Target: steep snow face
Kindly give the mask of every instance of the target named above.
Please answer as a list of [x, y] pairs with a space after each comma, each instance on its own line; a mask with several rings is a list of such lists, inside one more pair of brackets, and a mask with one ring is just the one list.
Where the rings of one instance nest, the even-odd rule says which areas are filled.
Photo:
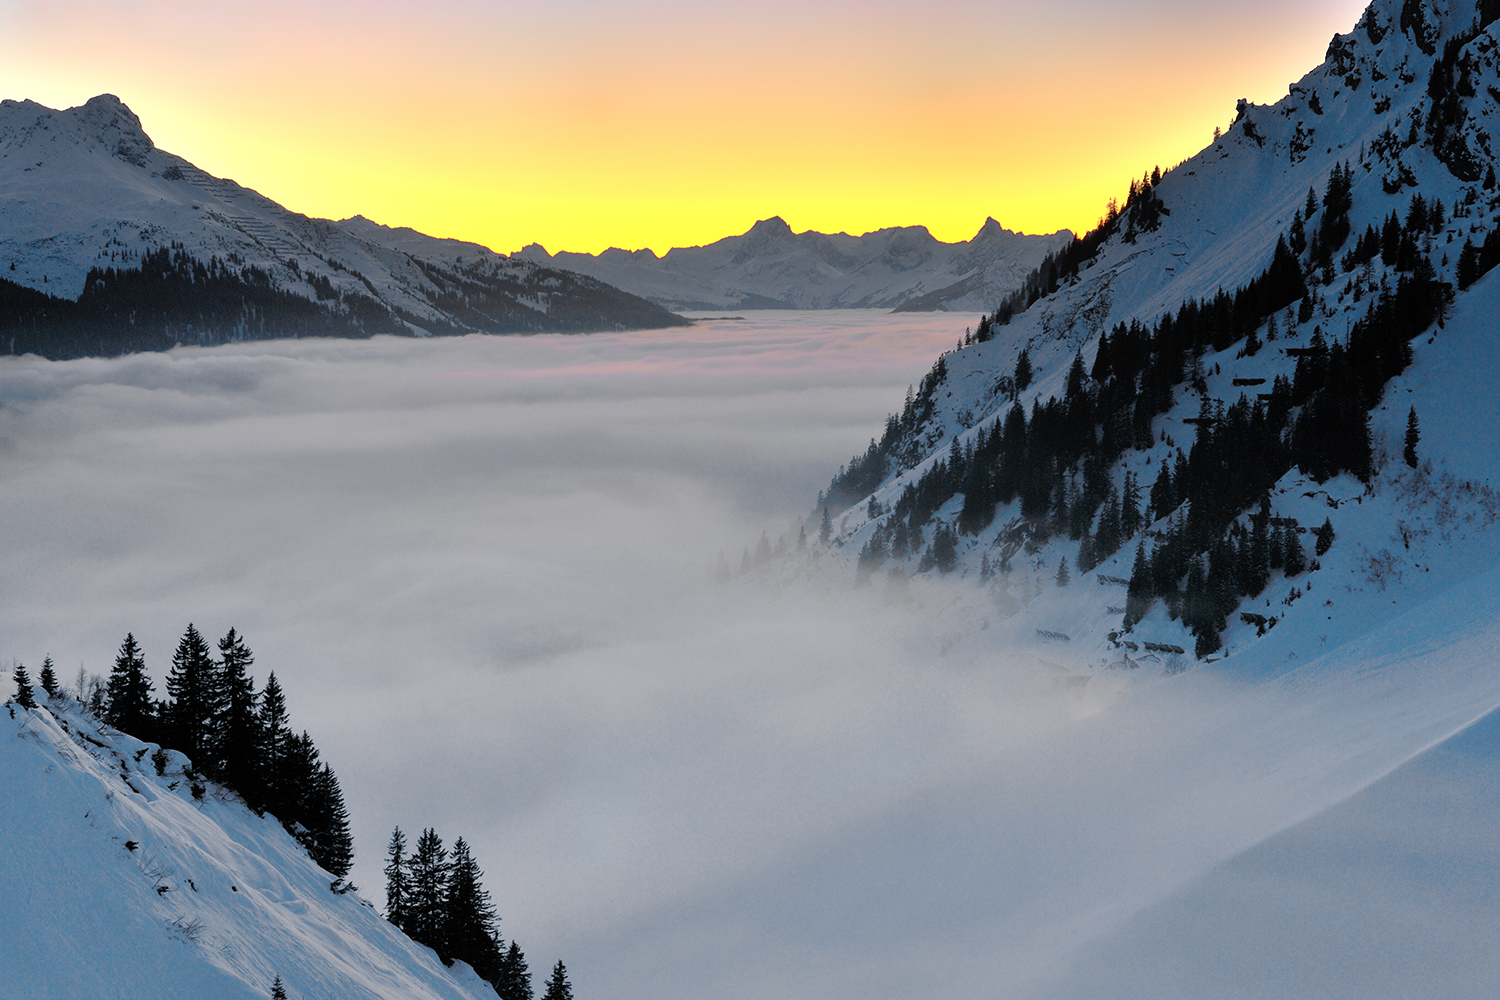
[[[901, 460], [873, 495], [885, 512], [926, 470], [997, 421], [1012, 404], [1001, 383], [1025, 348], [1038, 377], [1020, 402], [1064, 396], [1068, 367], [1077, 353], [1091, 366], [1103, 331], [1136, 320], [1149, 326], [1184, 302], [1238, 289], [1264, 271], [1312, 189], [1321, 197], [1336, 165], [1353, 168], [1351, 235], [1335, 256], [1332, 280], [1310, 280], [1311, 315], [1300, 321], [1295, 307], [1277, 318], [1277, 337], [1251, 358], [1236, 346], [1202, 356], [1205, 396], [1179, 385], [1174, 408], [1152, 422], [1153, 448], [1131, 451], [1109, 472], [1116, 491], [1129, 471], [1147, 492], [1163, 460], [1191, 447], [1202, 399], [1230, 404], [1256, 390], [1243, 383], [1293, 375], [1296, 355], [1318, 333], [1341, 341], [1382, 286], [1395, 287], [1399, 275], [1379, 258], [1346, 271], [1337, 261], [1365, 231], [1394, 213], [1404, 220], [1414, 195], [1442, 205], [1446, 222], [1419, 242], [1441, 280], [1455, 285], [1460, 249], [1500, 227], [1500, 188], [1485, 186], [1500, 125], [1500, 25], [1493, 4], [1464, 0], [1375, 0], [1351, 33], [1333, 38], [1327, 61], [1291, 87], [1289, 96], [1271, 107], [1251, 106], [1219, 141], [1166, 174], [1155, 190], [1168, 212], [1153, 232], [1122, 227], [1076, 277], [999, 329], [993, 340], [944, 355], [946, 377], [935, 393], [933, 417], [915, 431]], [[1492, 273], [1458, 296], [1442, 322], [1412, 341], [1414, 365], [1391, 383], [1370, 421], [1378, 470], [1370, 486], [1344, 477], [1319, 486], [1294, 472], [1279, 483], [1271, 498], [1275, 513], [1311, 526], [1331, 518], [1342, 540], [1308, 586], [1277, 579], [1251, 612], [1281, 619], [1277, 642], [1288, 662], [1382, 620], [1390, 612], [1480, 569], [1496, 555], [1500, 461], [1490, 442], [1500, 369], [1493, 345], [1494, 316], [1500, 315], [1500, 275]], [[1015, 558], [1016, 572], [987, 581], [973, 610], [976, 621], [997, 623], [1014, 642], [1097, 668], [1137, 664], [1104, 638], [1121, 627], [1125, 580], [1131, 573], [1136, 542], [1080, 580], [1074, 567], [1079, 545], [1064, 538]], [[999, 536], [1018, 515], [1014, 507], [1001, 509], [991, 529], [958, 541], [957, 575], [978, 577], [986, 557], [997, 560]], [[1446, 52], [1461, 100], [1462, 120], [1437, 134], [1430, 124], [1436, 111], [1429, 81]], [[880, 522], [863, 501], [838, 522], [835, 542], [851, 576], [856, 555]], [[1192, 649], [1183, 628], [1159, 607], [1136, 629], [1137, 637]], [[1414, 472], [1400, 460], [1406, 417], [1414, 405], [1423, 424], [1421, 454], [1432, 466]], [[1265, 639], [1235, 615], [1224, 642], [1234, 653]], [[1068, 589], [1054, 583], [1061, 560], [1076, 577]], [[938, 522], [954, 521], [962, 496], [937, 513]], [[886, 564], [915, 573], [918, 558]]]
[[[524, 261], [513, 261], [476, 244], [428, 237], [409, 229], [392, 229], [359, 217], [338, 222], [304, 217], [230, 180], [213, 177], [184, 159], [157, 148], [129, 108], [113, 95], [101, 95], [78, 107], [58, 112], [30, 101], [0, 101], [0, 277], [65, 298], [77, 298], [91, 268], [128, 268], [146, 251], [176, 243], [203, 263], [216, 256], [238, 268], [259, 267], [282, 289], [318, 301], [355, 297], [377, 300], [414, 332], [486, 329], [484, 323], [459, 307], [469, 303], [474, 286], [535, 319], [542, 329], [554, 304], [586, 298], [605, 329], [645, 324], [630, 311], [643, 308], [659, 326], [673, 317], [614, 289]], [[610, 321], [611, 309], [621, 312], [621, 321]]]
[[650, 249], [631, 252], [613, 248], [598, 255], [563, 252], [553, 255], [534, 244], [511, 256], [587, 274], [673, 309], [828, 308], [889, 308], [983, 312], [991, 309], [1047, 256], [1073, 237], [1066, 231], [1040, 237], [1011, 232], [990, 218], [971, 241], [950, 244], [936, 240], [924, 226], [890, 228], [858, 236], [812, 232], [794, 233], [782, 218], [776, 217], [756, 223], [747, 233], [700, 247], [676, 248], [659, 258]]
[[160, 774], [152, 758], [158, 747], [103, 728], [78, 712], [76, 703], [61, 697], [38, 709], [0, 708], [0, 896], [10, 902], [5, 994], [62, 1000], [88, 996], [130, 998], [265, 998], [277, 975], [299, 999], [492, 1000], [496, 994], [464, 965], [451, 970], [384, 920], [355, 891], [315, 866], [273, 817], [258, 817], [216, 786], [199, 784], [203, 797], [196, 797], [187, 759], [170, 750]]

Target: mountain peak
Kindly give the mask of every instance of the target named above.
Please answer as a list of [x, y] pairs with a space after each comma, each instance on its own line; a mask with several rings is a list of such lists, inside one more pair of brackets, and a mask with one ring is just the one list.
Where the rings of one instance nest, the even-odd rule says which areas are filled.
[[757, 235], [767, 237], [782, 237], [795, 235], [789, 225], [779, 216], [774, 216], [768, 219], [758, 221], [753, 225], [746, 235]]
[[128, 106], [116, 96], [108, 93], [93, 97], [81, 106], [57, 111], [31, 101], [0, 101], [0, 129], [9, 126], [24, 136], [37, 131], [44, 133], [71, 132], [76, 142], [83, 145], [96, 144], [104, 146], [110, 154], [139, 167], [146, 166], [149, 155], [156, 150], [154, 143], [144, 131], [140, 120]]

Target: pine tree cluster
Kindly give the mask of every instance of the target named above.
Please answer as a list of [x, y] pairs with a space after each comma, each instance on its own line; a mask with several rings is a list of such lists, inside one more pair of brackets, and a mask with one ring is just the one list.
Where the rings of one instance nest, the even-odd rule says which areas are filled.
[[276, 815], [320, 867], [343, 878], [352, 867], [353, 849], [348, 817], [338, 779], [305, 731], [298, 735], [290, 730], [284, 694], [273, 671], [259, 693], [249, 672], [255, 658], [234, 628], [218, 642], [219, 657], [213, 657], [208, 641], [190, 623], [175, 650], [166, 683], [167, 701], [153, 700], [154, 685], [146, 671], [144, 657], [132, 633], [125, 636], [108, 679], [102, 720], [120, 731], [179, 750], [191, 760], [197, 772], [236, 791], [253, 810]]
[[461, 837], [454, 842], [451, 856], [436, 831], [424, 828], [412, 852], [408, 853], [405, 833], [397, 826], [388, 845], [386, 869], [386, 917], [415, 941], [432, 948], [447, 965], [460, 960], [471, 966], [479, 976], [494, 987], [501, 1000], [533, 1000], [533, 987], [524, 954], [513, 939], [507, 950], [499, 932], [499, 918], [468, 844]]

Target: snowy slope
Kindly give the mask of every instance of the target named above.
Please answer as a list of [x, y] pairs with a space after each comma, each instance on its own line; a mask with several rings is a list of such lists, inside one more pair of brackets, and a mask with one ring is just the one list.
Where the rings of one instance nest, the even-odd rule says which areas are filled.
[[563, 252], [552, 255], [536, 243], [511, 256], [589, 275], [673, 309], [830, 308], [888, 308], [982, 312], [990, 310], [1048, 255], [1073, 237], [1068, 231], [1032, 237], [1005, 229], [990, 218], [972, 240], [952, 244], [939, 241], [924, 227], [889, 228], [857, 236], [794, 231], [777, 217], [757, 222], [748, 232], [701, 247], [674, 248], [660, 258], [648, 248], [632, 252], [614, 248], [597, 255]]
[[[1426, 81], [1447, 40], [1480, 23], [1475, 0], [1375, 0], [1352, 33], [1334, 38], [1327, 62], [1292, 86], [1289, 96], [1272, 107], [1249, 106], [1223, 139], [1166, 174], [1155, 190], [1170, 213], [1155, 232], [1113, 236], [1072, 281], [1017, 316], [990, 341], [945, 355], [947, 378], [936, 393], [936, 415], [917, 432], [915, 465], [892, 469], [874, 495], [885, 510], [926, 470], [1011, 406], [999, 384], [1026, 347], [1038, 377], [1021, 402], [1063, 396], [1067, 369], [1076, 352], [1092, 365], [1101, 333], [1132, 319], [1149, 325], [1184, 301], [1238, 288], [1262, 273], [1311, 188], [1321, 195], [1336, 164], [1354, 167], [1351, 249], [1357, 236], [1395, 212], [1404, 219], [1413, 195], [1442, 202], [1448, 217], [1443, 231], [1424, 240], [1441, 280], [1454, 282], [1460, 247], [1500, 227], [1500, 191], [1459, 177], [1435, 155], [1422, 124], [1432, 108]], [[1500, 275], [1493, 272], [1457, 297], [1444, 322], [1413, 341], [1415, 364], [1389, 386], [1371, 421], [1378, 471], [1370, 487], [1344, 476], [1318, 486], [1292, 471], [1271, 496], [1275, 513], [1310, 527], [1330, 517], [1341, 539], [1308, 584], [1274, 581], [1253, 611], [1281, 621], [1266, 639], [1234, 616], [1224, 641], [1233, 656], [1260, 642], [1278, 647], [1285, 663], [1350, 638], [1396, 611], [1488, 565], [1499, 553], [1500, 469], [1492, 418], [1500, 409], [1500, 360], [1494, 344], [1495, 317], [1500, 314]], [[1054, 584], [1058, 561], [1076, 559], [1078, 543], [1057, 539], [1016, 559], [1014, 572], [979, 586], [980, 564], [998, 553], [997, 538], [1018, 513], [1011, 507], [978, 537], [960, 538], [958, 575], [976, 580], [972, 622], [994, 623], [1009, 640], [1093, 670], [1141, 664], [1105, 638], [1120, 627], [1125, 588], [1102, 579], [1130, 577], [1135, 543], [1065, 589]], [[1202, 357], [1208, 400], [1230, 404], [1257, 389], [1234, 386], [1234, 380], [1291, 376], [1296, 362], [1287, 349], [1307, 346], [1316, 330], [1340, 340], [1365, 311], [1382, 281], [1394, 288], [1398, 275], [1378, 258], [1313, 289], [1313, 315], [1299, 325], [1293, 308], [1279, 318], [1280, 337], [1252, 357], [1240, 357], [1242, 344]], [[1458, 50], [1471, 63], [1474, 87], [1463, 132], [1482, 169], [1496, 162], [1489, 134], [1500, 129], [1500, 23], [1493, 23]], [[1154, 448], [1129, 452], [1111, 472], [1117, 490], [1127, 469], [1148, 489], [1162, 460], [1191, 445], [1202, 399], [1180, 385], [1173, 409], [1153, 422]], [[835, 546], [846, 574], [876, 526], [861, 503], [836, 520]], [[1136, 629], [1136, 638], [1193, 649], [1184, 629], [1159, 606]], [[1413, 405], [1422, 419], [1423, 470], [1408, 470], [1400, 458], [1407, 414]], [[951, 523], [963, 499], [960, 495], [936, 516]], [[915, 574], [916, 555], [889, 565]], [[1144, 665], [1161, 670], [1160, 656], [1150, 655]]]
[[342, 296], [376, 301], [391, 317], [395, 327], [417, 333], [541, 329], [605, 329], [670, 325], [680, 321], [655, 306], [591, 280], [498, 255], [477, 244], [431, 238], [407, 229], [390, 229], [358, 216], [340, 222], [304, 217], [230, 180], [213, 177], [182, 158], [157, 148], [130, 109], [112, 95], [99, 95], [80, 107], [59, 111], [28, 101], [0, 101], [0, 277], [68, 300], [79, 296], [90, 268], [130, 267], [144, 251], [176, 244], [202, 263], [214, 258], [268, 273], [276, 286], [310, 300], [336, 303]]
[[478, 1000], [495, 994], [464, 966], [446, 970], [431, 951], [410, 941], [358, 896], [313, 864], [273, 817], [259, 817], [214, 786], [197, 802], [182, 771], [187, 759], [169, 750], [165, 774], [158, 775], [151, 756], [156, 747], [99, 727], [66, 699], [53, 699], [52, 708], [0, 710], [0, 895], [8, 901], [7, 956], [0, 992], [6, 996], [71, 1000], [81, 997], [156, 998], [265, 998], [278, 975], [298, 999]]

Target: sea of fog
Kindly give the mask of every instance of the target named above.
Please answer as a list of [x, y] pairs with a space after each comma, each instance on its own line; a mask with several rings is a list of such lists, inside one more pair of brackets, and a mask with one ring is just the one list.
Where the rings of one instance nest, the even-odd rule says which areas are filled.
[[[1284, 912], [1335, 893], [1312, 867], [1280, 897], [1225, 907], [1256, 875], [1254, 848], [1354, 794], [1335, 830], [1361, 829], [1360, 791], [1500, 700], [1492, 668], [1500, 587], [1492, 579], [1470, 591], [1472, 628], [1418, 656], [1390, 652], [1423, 628], [1412, 623], [1271, 681], [1199, 671], [1163, 684], [1059, 686], [1068, 665], [1012, 655], [966, 625], [972, 582], [855, 590], [822, 559], [715, 585], [713, 567], [766, 537], [790, 543], [834, 471], [881, 432], [884, 417], [963, 331], [962, 317], [851, 312], [747, 314], [674, 331], [584, 336], [275, 342], [66, 363], [0, 357], [0, 658], [104, 673], [127, 630], [141, 641], [159, 690], [176, 640], [190, 620], [212, 638], [235, 626], [286, 689], [295, 727], [308, 729], [340, 777], [354, 822], [357, 883], [381, 902], [384, 846], [394, 826], [470, 841], [504, 921], [539, 973], [564, 958], [581, 1000], [719, 998], [1100, 995], [1100, 983], [1137, 984], [1113, 995], [1261, 995], [1246, 968], [1283, 969], [1274, 958], [1232, 966], [1235, 988], [1212, 984], [1221, 952], [1197, 928], [1203, 915], [1269, 953], [1289, 947]], [[1339, 955], [1384, 954], [1381, 935], [1435, 916], [1409, 902], [1421, 874], [1407, 865]], [[1428, 837], [1433, 809], [1410, 808], [1388, 851]], [[1459, 863], [1480, 863], [1494, 835], [1465, 839]], [[1351, 972], [1321, 995], [1370, 995]], [[1464, 785], [1476, 772], [1458, 768], [1454, 796], [1494, 805]], [[1194, 973], [1164, 978], [1156, 953]]]

